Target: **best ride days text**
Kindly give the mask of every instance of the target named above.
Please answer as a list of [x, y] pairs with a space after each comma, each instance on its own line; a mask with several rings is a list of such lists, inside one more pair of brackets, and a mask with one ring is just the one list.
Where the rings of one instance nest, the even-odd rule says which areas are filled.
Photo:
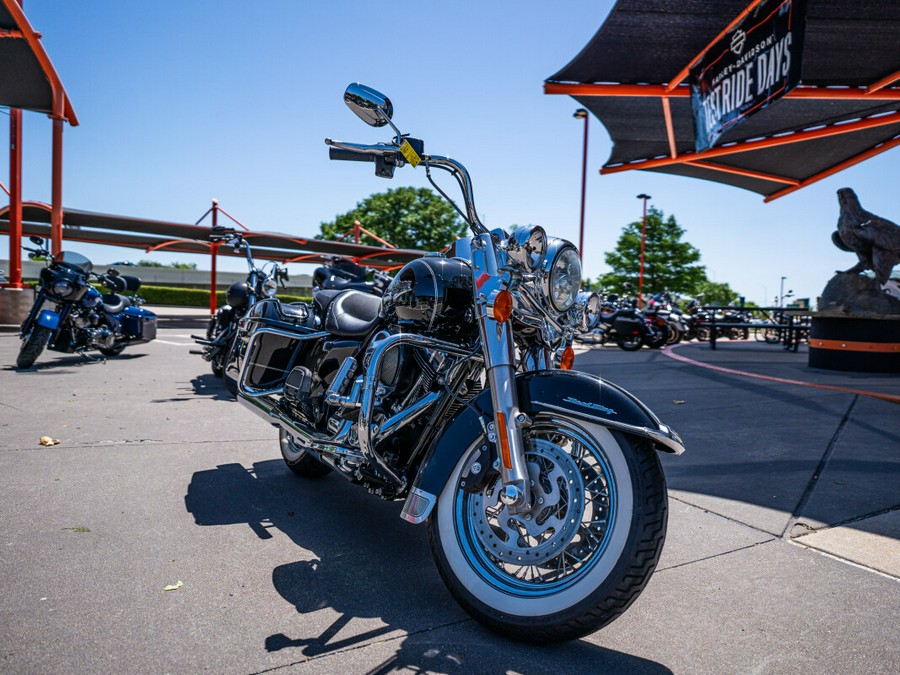
[[[758, 101], [764, 102], [787, 86], [786, 80], [791, 71], [791, 47], [793, 39], [791, 32], [789, 32], [776, 42], [771, 35], [744, 56], [755, 54], [755, 58], [741, 60], [726, 69], [713, 80], [714, 88], [705, 95], [701, 103], [701, 111], [706, 128], [712, 131], [727, 126], [729, 119], [745, 105]], [[773, 45], [766, 50], [768, 44]]]

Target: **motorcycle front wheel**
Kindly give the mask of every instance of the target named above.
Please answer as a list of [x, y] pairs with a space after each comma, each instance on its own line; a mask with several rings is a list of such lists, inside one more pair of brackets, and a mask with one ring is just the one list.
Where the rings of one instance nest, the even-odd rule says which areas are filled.
[[525, 433], [527, 467], [531, 482], [533, 507], [525, 513], [512, 514], [499, 498], [501, 483], [498, 475], [477, 492], [464, 489], [472, 454], [485, 441], [480, 438], [458, 462], [430, 518], [430, 545], [439, 571], [451, 594], [475, 619], [494, 630], [514, 639], [546, 643], [575, 639], [599, 629], [621, 615], [645, 587], [659, 559], [667, 527], [667, 494], [664, 477], [655, 449], [647, 441], [633, 439], [598, 425], [585, 423], [559, 415], [539, 415]]
[[684, 332], [675, 326], [670, 324], [668, 327], [668, 334], [666, 344], [669, 345], [680, 343], [684, 337]]
[[226, 350], [223, 349], [225, 356], [222, 361], [222, 375], [224, 384], [229, 393], [236, 398], [238, 391], [238, 386], [237, 381], [240, 374], [240, 369], [236, 352], [238, 339], [236, 332]]
[[[219, 378], [223, 377], [224, 370], [223, 359], [224, 355], [223, 350], [217, 349], [216, 352], [210, 360], [211, 371], [214, 376]], [[206, 340], [214, 340], [217, 334], [216, 330], [218, 326], [217, 316], [213, 316], [209, 321], [206, 332]]]
[[51, 334], [51, 330], [42, 326], [35, 326], [29, 336], [22, 345], [19, 352], [16, 363], [17, 368], [24, 369], [30, 368], [34, 363], [46, 345]]

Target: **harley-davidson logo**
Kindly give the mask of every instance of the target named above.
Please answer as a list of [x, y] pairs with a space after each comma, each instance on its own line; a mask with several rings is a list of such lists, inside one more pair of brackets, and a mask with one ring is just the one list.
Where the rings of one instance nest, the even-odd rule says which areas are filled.
[[746, 42], [747, 34], [742, 30], [738, 30], [733, 34], [730, 45], [730, 48], [733, 53], [738, 56], [742, 53]]
[[598, 404], [580, 401], [571, 397], [566, 397], [565, 401], [584, 407], [595, 409], [610, 415], [618, 414], [614, 410]]

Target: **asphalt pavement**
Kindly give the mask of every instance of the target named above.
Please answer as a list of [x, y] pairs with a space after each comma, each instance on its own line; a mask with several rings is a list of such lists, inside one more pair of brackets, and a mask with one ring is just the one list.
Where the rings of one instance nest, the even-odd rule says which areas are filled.
[[[105, 363], [46, 351], [29, 371], [13, 369], [19, 341], [13, 333], [0, 336], [0, 673], [396, 673], [900, 673], [900, 457], [900, 376], [812, 371], [803, 346], [796, 354], [765, 343], [720, 341], [717, 350], [695, 343], [629, 354], [608, 346], [579, 352], [575, 366], [624, 385], [682, 434], [686, 454], [662, 457], [670, 494], [669, 532], [662, 559], [646, 590], [620, 619], [584, 639], [548, 648], [511, 642], [482, 629], [450, 598], [431, 559], [426, 528], [399, 519], [401, 504], [382, 502], [333, 474], [319, 481], [301, 481], [282, 465], [274, 429], [233, 401], [193, 348], [189, 335], [203, 326], [209, 312], [162, 309], [158, 340], [131, 348]], [[60, 443], [40, 446], [42, 435]]]

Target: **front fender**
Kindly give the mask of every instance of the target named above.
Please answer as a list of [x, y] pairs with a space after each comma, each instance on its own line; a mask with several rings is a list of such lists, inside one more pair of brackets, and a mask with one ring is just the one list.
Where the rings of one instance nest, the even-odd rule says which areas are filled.
[[[678, 434], [660, 421], [641, 401], [617, 385], [590, 374], [574, 371], [552, 370], [519, 374], [516, 378], [520, 411], [530, 416], [540, 412], [564, 413], [576, 419], [597, 423], [633, 436], [649, 439], [658, 450], [678, 454], [685, 450]], [[489, 391], [485, 391], [458, 415], [428, 449], [400, 516], [411, 523], [421, 523], [427, 518], [450, 475], [463, 453], [484, 433], [484, 427], [490, 420], [491, 403]]]
[[40, 311], [36, 320], [36, 323], [40, 326], [45, 327], [54, 332], [58, 327], [60, 322], [60, 314], [55, 311], [45, 309]]

